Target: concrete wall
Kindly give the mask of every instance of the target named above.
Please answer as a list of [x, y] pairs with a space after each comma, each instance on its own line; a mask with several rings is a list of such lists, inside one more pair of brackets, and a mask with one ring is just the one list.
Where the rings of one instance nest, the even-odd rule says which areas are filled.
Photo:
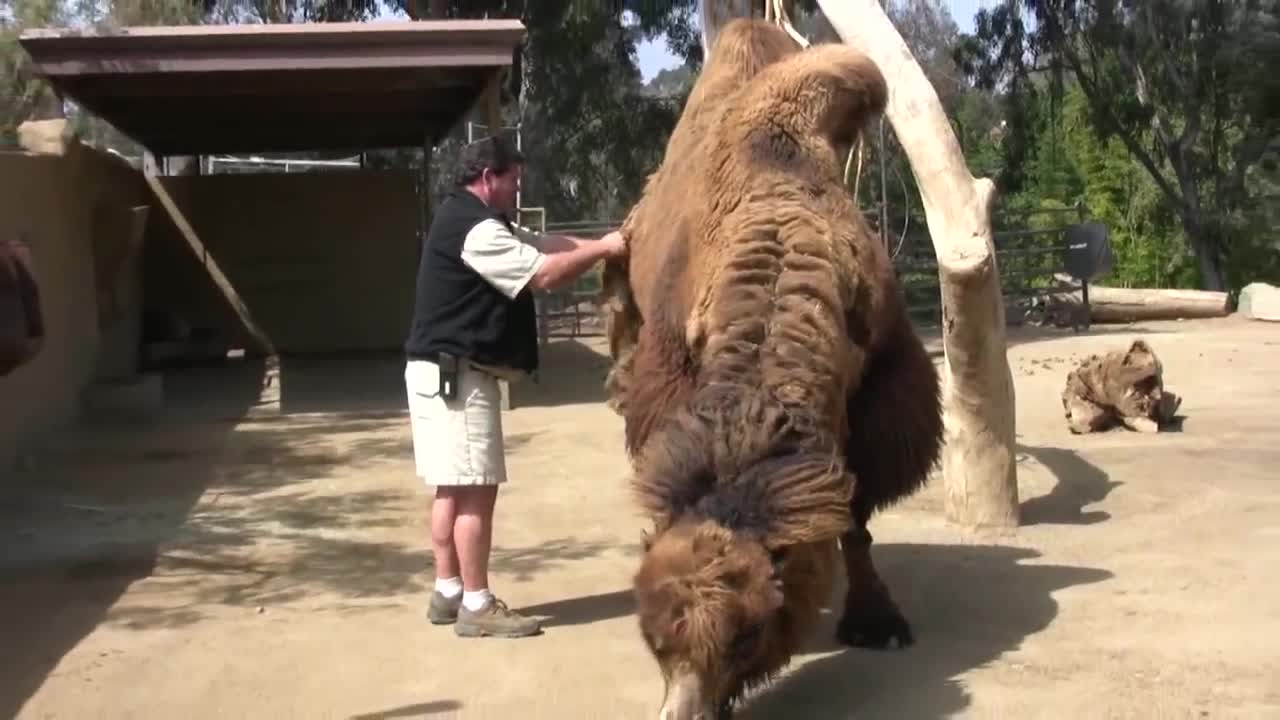
[[139, 175], [117, 158], [75, 146], [66, 156], [33, 155], [19, 152], [0, 153], [0, 235], [24, 238], [30, 243], [34, 272], [40, 289], [47, 335], [38, 358], [0, 380], [0, 476], [10, 469], [16, 453], [78, 416], [80, 392], [94, 380], [131, 375], [137, 363], [137, 340], [140, 323], [140, 251], [135, 209], [147, 204], [147, 190]]
[[[0, 153], [0, 233], [29, 238], [49, 335], [39, 358], [0, 381], [0, 478], [11, 469], [18, 454], [36, 449], [81, 413], [83, 391], [96, 381], [130, 378], [147, 362], [144, 341], [178, 327], [169, 337], [203, 336], [214, 349], [253, 346], [240, 321], [138, 172], [114, 157], [77, 145], [65, 156]], [[231, 175], [165, 178], [164, 182], [205, 246], [282, 353], [399, 350], [409, 325], [418, 252], [414, 184], [409, 174], [379, 173]]]
[[[254, 316], [282, 353], [391, 350], [401, 348], [411, 315], [418, 252], [416, 202], [412, 176], [399, 172], [233, 175], [170, 177], [165, 182], [207, 249], [240, 294]], [[145, 293], [147, 308], [177, 312], [185, 326], [213, 332], [217, 340], [252, 347], [235, 316], [207, 279], [208, 274], [184, 242], [147, 244]]]

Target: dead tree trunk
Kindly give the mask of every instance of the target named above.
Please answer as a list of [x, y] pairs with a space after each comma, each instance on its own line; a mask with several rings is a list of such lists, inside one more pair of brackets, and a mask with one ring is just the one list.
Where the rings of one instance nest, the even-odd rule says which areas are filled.
[[890, 96], [886, 114], [908, 157], [919, 187], [938, 261], [943, 311], [945, 439], [941, 462], [946, 490], [945, 510], [948, 520], [969, 527], [1012, 527], [1020, 521], [1015, 456], [1015, 393], [1006, 353], [1005, 313], [990, 221], [995, 189], [990, 179], [973, 179], [935, 91], [877, 0], [819, 0], [819, 6], [843, 41], [858, 46], [878, 64], [888, 83]]
[[[1143, 321], [1211, 318], [1227, 317], [1231, 311], [1228, 293], [1201, 290], [1125, 288], [1090, 285], [1089, 290], [1090, 320], [1101, 323], [1122, 323]], [[1054, 293], [1049, 298], [1050, 303], [1074, 310], [1083, 305], [1081, 291]]]

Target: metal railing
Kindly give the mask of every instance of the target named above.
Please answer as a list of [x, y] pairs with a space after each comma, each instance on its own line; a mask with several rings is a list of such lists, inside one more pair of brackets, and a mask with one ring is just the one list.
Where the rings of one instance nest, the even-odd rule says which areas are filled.
[[[993, 218], [993, 236], [1008, 321], [1015, 324], [1038, 297], [1068, 289], [1076, 289], [1076, 285], [1065, 286], [1057, 277], [1063, 273], [1064, 232], [1069, 224], [1085, 220], [1088, 212], [1082, 203], [1059, 208], [1038, 208], [997, 212]], [[895, 260], [895, 267], [902, 283], [911, 315], [918, 324], [935, 325], [941, 322], [941, 302], [937, 260], [929, 235], [921, 233], [913, 236], [909, 245]]]
[[[604, 330], [600, 322], [597, 304], [601, 285], [601, 269], [598, 264], [594, 269], [576, 280], [571, 286], [558, 290], [537, 293], [535, 297], [538, 305], [539, 331], [543, 342], [555, 337], [580, 337], [603, 336]], [[588, 238], [598, 238], [619, 227], [622, 221], [591, 220], [545, 223], [539, 229], [545, 232]]]
[[[1000, 211], [993, 217], [994, 237], [1009, 322], [1018, 322], [1023, 311], [1038, 297], [1065, 289], [1057, 278], [1063, 271], [1064, 232], [1068, 224], [1086, 219], [1086, 208], [1080, 203], [1066, 207]], [[601, 282], [598, 267], [567, 288], [538, 294], [540, 330], [544, 338], [598, 336], [603, 334], [596, 308]], [[895, 268], [902, 283], [911, 315], [919, 325], [939, 324], [941, 311], [937, 260], [927, 230], [912, 235], [894, 258]], [[540, 228], [547, 232], [597, 238], [618, 227], [621, 221], [595, 220], [544, 223]], [[876, 230], [877, 213], [874, 209], [864, 214]]]

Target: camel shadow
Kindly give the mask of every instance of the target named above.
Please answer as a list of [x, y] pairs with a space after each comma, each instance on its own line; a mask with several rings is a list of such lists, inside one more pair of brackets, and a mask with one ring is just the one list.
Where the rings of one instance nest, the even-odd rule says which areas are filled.
[[970, 546], [890, 544], [876, 545], [873, 551], [879, 569], [915, 630], [916, 644], [906, 650], [876, 651], [849, 649], [836, 645], [833, 635], [842, 607], [843, 589], [837, 593], [809, 652], [818, 656], [802, 665], [793, 662], [791, 671], [747, 701], [735, 717], [756, 720], [794, 716], [810, 720], [863, 718], [940, 718], [963, 712], [972, 702], [960, 676], [1018, 648], [1025, 638], [1046, 628], [1059, 612], [1053, 593], [1068, 587], [1099, 582], [1112, 577], [1108, 571], [1093, 568], [1020, 564], [1039, 555], [1033, 550], [1001, 546]]
[[570, 626], [583, 625], [614, 619], [632, 614], [634, 610], [634, 597], [631, 590], [615, 591], [557, 601], [521, 608], [520, 613], [537, 617], [543, 620], [544, 627]]
[[1110, 518], [1109, 512], [1101, 511], [1084, 511], [1085, 506], [1102, 501], [1122, 483], [1110, 480], [1110, 476], [1100, 468], [1082, 457], [1075, 451], [1060, 448], [1027, 446], [1019, 444], [1017, 450], [1032, 456], [1055, 476], [1056, 484], [1048, 494], [1027, 500], [1021, 504], [1022, 525], [1053, 524], [1090, 525], [1102, 522]]

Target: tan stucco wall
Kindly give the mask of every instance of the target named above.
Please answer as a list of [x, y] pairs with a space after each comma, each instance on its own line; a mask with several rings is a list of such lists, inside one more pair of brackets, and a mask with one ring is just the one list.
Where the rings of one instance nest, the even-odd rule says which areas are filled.
[[[77, 416], [81, 390], [96, 378], [128, 376], [136, 368], [140, 304], [139, 290], [140, 248], [128, 253], [126, 228], [129, 209], [146, 203], [146, 189], [139, 175], [118, 159], [75, 145], [65, 157], [0, 152], [0, 235], [25, 238], [31, 245], [33, 268], [40, 290], [47, 335], [44, 347], [31, 363], [0, 379], [0, 475], [8, 471], [18, 450], [28, 448]], [[116, 302], [99, 302], [98, 293], [111, 288]], [[113, 310], [100, 326], [99, 307]]]
[[[415, 194], [412, 176], [399, 173], [367, 173], [240, 175], [166, 178], [166, 184], [210, 253], [281, 353], [394, 350], [402, 345], [411, 314], [417, 257]], [[240, 342], [248, 343], [235, 317], [205, 279], [207, 274], [184, 243], [157, 243], [148, 246], [146, 284], [147, 305], [180, 311], [186, 324], [213, 329]], [[198, 284], [208, 291], [193, 293]]]
[[[39, 358], [0, 381], [0, 477], [9, 472], [18, 454], [37, 449], [80, 414], [80, 395], [95, 380], [129, 377], [138, 371], [143, 309], [177, 313], [188, 326], [206, 329], [227, 346], [253, 348], [239, 321], [140, 175], [118, 159], [77, 145], [64, 157], [0, 152], [0, 233], [29, 237], [49, 335]], [[417, 257], [415, 194], [412, 176], [400, 173], [233, 175], [167, 178], [163, 181], [205, 245], [282, 353], [397, 350], [402, 344], [411, 313]], [[140, 207], [147, 206], [140, 245], [129, 246], [130, 228]]]

